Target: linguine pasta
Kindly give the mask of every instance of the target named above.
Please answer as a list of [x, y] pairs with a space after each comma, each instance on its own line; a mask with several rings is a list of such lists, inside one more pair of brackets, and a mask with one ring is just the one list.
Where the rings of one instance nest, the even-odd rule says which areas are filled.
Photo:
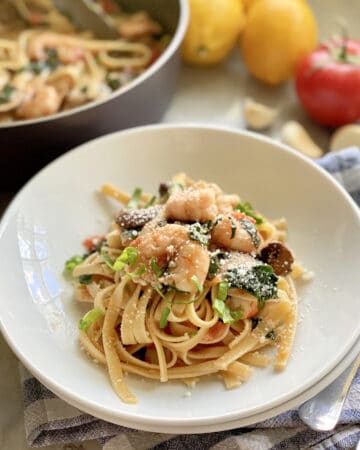
[[114, 91], [127, 84], [149, 67], [162, 52], [168, 43], [168, 36], [164, 34], [161, 26], [142, 11], [134, 14], [124, 14], [117, 6], [115, 1], [98, 2], [98, 9], [105, 8], [104, 14], [109, 14], [119, 34], [119, 38], [114, 40], [105, 40], [95, 39], [90, 32], [77, 30], [70, 19], [56, 9], [52, 0], [4, 0], [0, 5], [0, 121], [11, 121], [21, 119], [32, 119], [53, 114], [82, 105], [89, 102], [107, 97]]
[[[293, 343], [297, 320], [297, 300], [291, 274], [294, 258], [284, 243], [286, 236], [286, 220], [269, 221], [236, 195], [225, 194], [216, 184], [190, 180], [185, 174], [179, 174], [168, 183], [161, 183], [158, 197], [145, 194], [138, 187], [131, 196], [107, 184], [102, 187], [103, 194], [123, 203], [124, 207], [113, 222], [107, 235], [92, 237], [83, 242], [88, 252], [83, 256], [75, 256], [66, 262], [66, 269], [74, 277], [74, 293], [76, 301], [89, 303], [92, 309], [79, 321], [79, 336], [82, 347], [93, 359], [106, 367], [115, 392], [125, 403], [136, 403], [136, 396], [128, 389], [124, 376], [124, 372], [160, 381], [180, 380], [192, 385], [205, 375], [218, 374], [227, 388], [237, 387], [250, 378], [255, 368], [267, 367], [272, 362], [276, 370], [285, 369]], [[270, 348], [276, 349], [274, 358], [266, 351]]]

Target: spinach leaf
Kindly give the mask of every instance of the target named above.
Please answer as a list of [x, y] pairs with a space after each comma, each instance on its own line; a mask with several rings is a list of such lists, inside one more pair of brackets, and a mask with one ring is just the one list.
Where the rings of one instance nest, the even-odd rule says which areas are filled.
[[255, 296], [260, 301], [260, 307], [262, 307], [265, 300], [272, 298], [276, 298], [277, 294], [277, 284], [278, 278], [270, 265], [264, 264], [254, 266], [250, 267], [242, 265], [229, 269], [225, 274], [225, 278], [228, 282], [230, 288], [239, 288], [244, 290]]

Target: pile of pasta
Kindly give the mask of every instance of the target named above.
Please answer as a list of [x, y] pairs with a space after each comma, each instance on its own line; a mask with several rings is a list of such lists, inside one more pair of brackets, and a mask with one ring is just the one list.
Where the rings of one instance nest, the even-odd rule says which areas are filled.
[[[221, 375], [227, 389], [237, 387], [250, 378], [255, 368], [268, 366], [272, 361], [276, 370], [282, 370], [286, 366], [294, 340], [297, 320], [297, 299], [292, 277], [292, 271], [302, 272], [285, 244], [287, 224], [285, 219], [270, 221], [261, 215], [247, 202], [243, 203], [237, 195], [224, 194], [217, 185], [201, 181], [195, 182], [183, 174], [178, 174], [170, 182], [161, 184], [158, 197], [145, 194], [138, 187], [131, 196], [108, 184], [102, 187], [103, 194], [121, 202], [124, 206], [111, 225], [107, 235], [88, 238], [83, 242], [88, 251], [85, 255], [73, 257], [66, 262], [66, 268], [74, 278], [75, 300], [91, 304], [92, 308], [79, 322], [79, 334], [82, 347], [96, 361], [106, 366], [115, 392], [125, 403], [135, 403], [137, 399], [127, 386], [123, 373], [134, 374], [162, 382], [181, 380], [193, 386], [201, 377], [212, 374]], [[272, 347], [276, 352], [267, 352]]]
[[107, 97], [114, 91], [127, 84], [149, 67], [165, 49], [169, 41], [169, 36], [165, 34], [160, 24], [155, 21], [143, 10], [133, 14], [125, 14], [120, 10], [115, 1], [109, 0], [105, 5], [113, 5], [109, 12], [102, 10], [101, 4], [96, 5], [119, 33], [118, 39], [111, 40], [95, 39], [91, 32], [77, 29], [69, 18], [56, 9], [52, 0], [4, 0], [0, 5], [0, 121], [10, 121], [20, 119], [32, 119], [53, 114], [82, 105], [89, 102]]

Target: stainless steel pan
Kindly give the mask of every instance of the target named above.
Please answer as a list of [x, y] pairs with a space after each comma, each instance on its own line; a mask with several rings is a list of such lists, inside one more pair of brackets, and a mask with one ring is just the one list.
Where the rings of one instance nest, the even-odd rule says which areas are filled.
[[56, 115], [29, 121], [20, 121], [0, 125], [1, 176], [0, 181], [0, 190], [13, 190], [18, 188], [33, 174], [52, 159], [69, 149], [87, 140], [117, 130], [149, 123], [158, 122], [162, 117], [174, 94], [179, 66], [179, 48], [187, 26], [188, 18], [187, 0], [118, 0], [124, 9], [130, 12], [142, 9], [148, 11], [151, 16], [162, 24], [165, 29], [173, 35], [171, 43], [159, 59], [146, 71], [127, 86], [103, 100], [89, 103], [81, 107], [60, 113]]

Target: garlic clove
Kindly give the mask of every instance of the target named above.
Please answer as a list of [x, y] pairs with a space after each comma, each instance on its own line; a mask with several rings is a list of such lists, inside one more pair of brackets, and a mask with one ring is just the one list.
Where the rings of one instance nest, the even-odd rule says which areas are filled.
[[246, 98], [244, 102], [244, 109], [243, 107], [245, 121], [247, 126], [248, 127], [255, 130], [262, 130], [267, 128], [273, 124], [278, 114], [278, 110], [274, 108], [269, 107], [260, 103], [256, 102], [250, 98]]
[[347, 147], [356, 146], [360, 147], [360, 125], [352, 124], [350, 125], [346, 125], [338, 129], [332, 136], [330, 142], [330, 151], [338, 151]]
[[295, 121], [288, 121], [282, 128], [280, 135], [282, 141], [287, 144], [291, 146], [305, 155], [311, 158], [318, 158], [322, 156], [324, 152], [312, 139], [308, 133], [303, 126], [299, 123]]

